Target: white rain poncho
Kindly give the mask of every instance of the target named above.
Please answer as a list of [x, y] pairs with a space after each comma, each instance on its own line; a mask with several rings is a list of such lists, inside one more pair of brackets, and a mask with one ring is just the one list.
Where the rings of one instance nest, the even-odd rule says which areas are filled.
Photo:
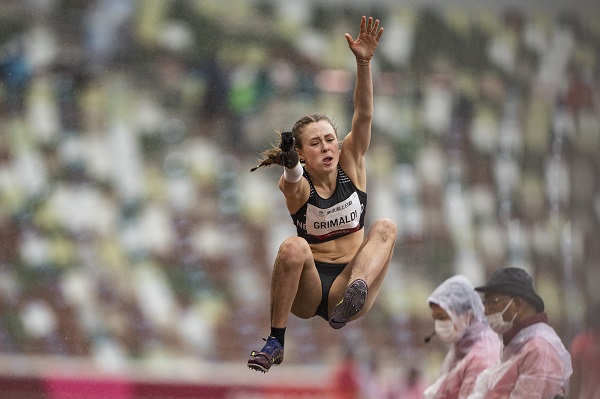
[[551, 399], [557, 396], [564, 396], [570, 376], [572, 372], [570, 356], [560, 339], [552, 328], [544, 322], [538, 322], [523, 329], [506, 345], [500, 364], [483, 372], [477, 381], [475, 389], [469, 399], [498, 398], [525, 399]]
[[486, 321], [483, 304], [480, 296], [474, 289], [473, 285], [465, 276], [457, 275], [446, 280], [435, 290], [428, 299], [428, 303], [433, 303], [441, 307], [450, 317], [457, 331], [464, 331], [462, 337], [452, 345], [444, 360], [440, 374], [435, 383], [425, 390], [424, 395], [426, 399], [435, 398], [442, 399], [466, 398], [471, 394], [478, 376], [485, 369], [496, 364], [500, 361], [501, 343], [497, 334], [491, 330]]

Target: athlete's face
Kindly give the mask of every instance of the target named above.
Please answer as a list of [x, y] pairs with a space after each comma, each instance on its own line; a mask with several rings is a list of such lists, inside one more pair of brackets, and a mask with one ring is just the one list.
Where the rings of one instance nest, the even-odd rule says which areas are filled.
[[300, 156], [308, 167], [320, 171], [329, 171], [337, 169], [339, 158], [339, 142], [335, 131], [332, 125], [326, 121], [320, 121], [311, 123], [305, 126], [301, 136], [301, 147], [298, 151]]

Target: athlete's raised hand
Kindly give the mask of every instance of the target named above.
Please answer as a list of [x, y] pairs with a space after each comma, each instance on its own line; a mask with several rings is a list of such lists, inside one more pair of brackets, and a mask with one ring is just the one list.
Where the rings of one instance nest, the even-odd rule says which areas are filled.
[[355, 41], [350, 34], [346, 32], [345, 36], [352, 52], [353, 52], [357, 59], [364, 60], [370, 60], [373, 56], [378, 45], [379, 40], [381, 37], [384, 30], [380, 25], [380, 20], [373, 20], [372, 16], [367, 19], [364, 15], [361, 20], [359, 35]]

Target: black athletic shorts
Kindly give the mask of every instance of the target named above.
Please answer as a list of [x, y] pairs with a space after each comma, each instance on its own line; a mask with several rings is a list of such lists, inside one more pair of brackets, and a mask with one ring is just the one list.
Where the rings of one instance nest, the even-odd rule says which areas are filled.
[[321, 281], [322, 291], [322, 298], [314, 316], [319, 316], [328, 321], [328, 298], [331, 287], [334, 281], [337, 277], [344, 269], [347, 264], [334, 264], [314, 261]]

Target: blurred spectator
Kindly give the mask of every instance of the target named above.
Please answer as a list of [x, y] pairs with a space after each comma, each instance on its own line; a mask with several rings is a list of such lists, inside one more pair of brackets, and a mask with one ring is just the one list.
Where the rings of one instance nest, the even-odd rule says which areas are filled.
[[346, 347], [342, 358], [336, 367], [332, 376], [332, 387], [334, 399], [360, 399], [362, 390], [361, 371], [360, 365], [358, 362], [353, 348]]
[[362, 378], [362, 386], [361, 390], [363, 399], [381, 399], [389, 397], [389, 387], [382, 368], [380, 359], [378, 358], [376, 354], [372, 354], [372, 355], [365, 366]]
[[25, 39], [24, 35], [19, 35], [6, 42], [0, 44], [0, 81], [5, 91], [4, 98], [4, 109], [7, 114], [18, 114], [24, 112], [24, 96], [31, 78], [31, 66], [27, 58], [25, 46]]
[[392, 388], [388, 399], [423, 399], [423, 393], [427, 387], [422, 377], [422, 374], [419, 368], [413, 366], [408, 368], [403, 377], [397, 385], [398, 386]]
[[574, 337], [570, 349], [573, 367], [573, 373], [570, 380], [569, 390], [568, 395], [569, 399], [600, 399], [600, 303], [597, 303], [589, 312], [587, 319], [587, 329]]

